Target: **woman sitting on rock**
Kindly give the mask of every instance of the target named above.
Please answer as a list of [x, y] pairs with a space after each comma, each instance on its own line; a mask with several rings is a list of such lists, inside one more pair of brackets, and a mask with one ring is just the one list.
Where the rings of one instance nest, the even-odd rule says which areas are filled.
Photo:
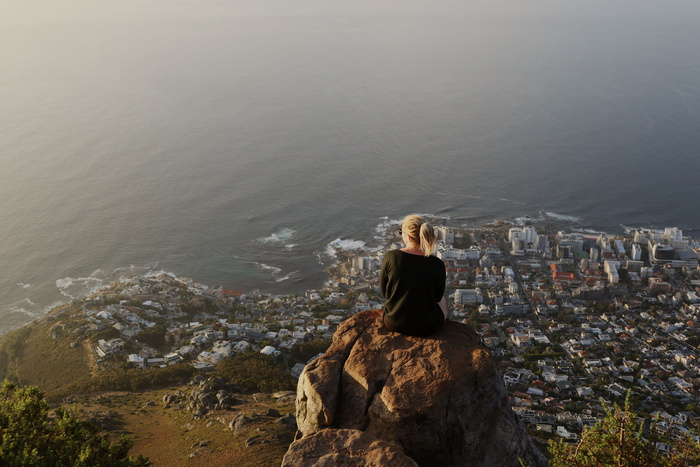
[[384, 256], [381, 269], [380, 284], [381, 292], [386, 299], [383, 316], [383, 321], [386, 328], [392, 331], [414, 336], [426, 336], [437, 332], [447, 318], [447, 307], [444, 295], [445, 289], [446, 273], [444, 263], [433, 254], [437, 240], [434, 228], [419, 215], [410, 215], [405, 217], [399, 230], [406, 248], [390, 251]]

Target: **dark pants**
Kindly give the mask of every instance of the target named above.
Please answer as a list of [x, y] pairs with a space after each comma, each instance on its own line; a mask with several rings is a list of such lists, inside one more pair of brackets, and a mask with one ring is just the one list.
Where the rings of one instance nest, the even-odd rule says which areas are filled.
[[390, 331], [417, 337], [424, 337], [435, 333], [441, 329], [444, 323], [445, 318], [441, 308], [437, 304], [433, 323], [428, 323], [419, 327], [411, 328], [397, 327], [388, 322], [382, 314], [383, 325]]

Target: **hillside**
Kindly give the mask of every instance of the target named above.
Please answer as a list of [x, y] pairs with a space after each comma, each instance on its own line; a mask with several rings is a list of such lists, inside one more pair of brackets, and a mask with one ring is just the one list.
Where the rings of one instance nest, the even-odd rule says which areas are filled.
[[[289, 391], [272, 395], [243, 393], [230, 384], [227, 408], [193, 406], [188, 396], [197, 390], [197, 383], [215, 377], [214, 371], [206, 371], [191, 381], [196, 372], [191, 365], [182, 363], [159, 368], [129, 368], [123, 356], [101, 359], [96, 356], [95, 347], [100, 339], [110, 337], [111, 329], [89, 330], [84, 302], [58, 307], [45, 317], [0, 338], [0, 378], [41, 388], [54, 406], [76, 407], [84, 417], [90, 419], [116, 439], [123, 435], [135, 442], [130, 455], [144, 455], [156, 465], [192, 465], [193, 459], [199, 464], [254, 466], [279, 466], [296, 430], [294, 419], [294, 393]], [[184, 398], [178, 403], [165, 403], [164, 397], [177, 394]], [[257, 355], [250, 365], [266, 364], [265, 356]], [[251, 366], [252, 372], [270, 369]], [[140, 390], [119, 390], [125, 387], [132, 386]], [[290, 390], [294, 384], [290, 380], [285, 387]], [[246, 387], [255, 387], [254, 380]], [[237, 417], [244, 422], [234, 423]]]
[[[294, 436], [296, 427], [278, 421], [282, 415], [294, 413], [294, 395], [276, 398], [265, 395], [253, 395], [236, 394], [236, 405], [229, 410], [215, 410], [198, 420], [184, 407], [163, 403], [164, 395], [192, 390], [186, 385], [176, 385], [163, 388], [138, 391], [113, 391], [63, 397], [75, 383], [97, 374], [95, 362], [89, 345], [72, 345], [70, 335], [50, 335], [53, 328], [68, 325], [76, 319], [70, 309], [61, 313], [34, 323], [4, 336], [0, 343], [3, 375], [24, 385], [35, 385], [44, 390], [51, 399], [66, 407], [74, 406], [86, 417], [116, 438], [124, 434], [135, 443], [129, 455], [147, 457], [156, 465], [174, 466], [192, 464], [192, 459], [217, 465], [262, 466], [278, 466]], [[245, 415], [251, 419], [248, 425], [237, 430], [230, 429], [229, 425], [238, 415]], [[279, 417], [263, 415], [270, 410], [279, 411]]]
[[84, 335], [76, 336], [75, 330], [80, 329], [84, 322], [81, 307], [68, 305], [57, 308], [44, 318], [9, 333], [0, 339], [0, 377], [10, 379], [22, 385], [36, 385], [46, 392], [49, 399], [54, 400], [56, 395], [62, 393], [65, 388], [76, 381], [84, 379], [93, 374], [97, 367], [90, 345], [91, 341]]
[[[206, 465], [234, 465], [244, 467], [279, 466], [286, 451], [293, 439], [296, 428], [281, 421], [282, 417], [265, 415], [270, 411], [276, 411], [282, 415], [294, 412], [294, 395], [278, 398], [258, 394], [258, 400], [252, 396], [243, 396], [238, 405], [230, 410], [213, 411], [200, 420], [193, 420], [193, 414], [184, 409], [166, 405], [163, 401], [164, 396], [186, 389], [185, 385], [170, 388], [136, 392], [113, 392], [76, 398], [72, 401], [85, 417], [92, 419], [116, 437], [123, 434], [134, 442], [130, 455], [143, 455], [157, 466]], [[239, 416], [249, 417], [249, 421], [238, 429], [230, 428], [231, 423]]]

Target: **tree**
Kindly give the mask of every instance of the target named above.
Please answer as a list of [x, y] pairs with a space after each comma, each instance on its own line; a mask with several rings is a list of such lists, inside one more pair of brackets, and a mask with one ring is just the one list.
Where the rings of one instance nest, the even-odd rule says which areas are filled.
[[698, 410], [698, 407], [695, 405], [691, 403], [688, 403], [684, 405], [683, 409], [687, 412], [694, 412]]
[[292, 356], [300, 361], [305, 362], [314, 357], [320, 353], [324, 353], [332, 343], [332, 339], [321, 339], [319, 340], [315, 339], [307, 342], [299, 343], [293, 345], [291, 351]]
[[108, 340], [120, 337], [120, 332], [116, 329], [111, 327], [106, 329], [105, 329], [96, 333], [92, 337], [93, 342], [97, 342], [101, 339]]
[[673, 450], [667, 458], [657, 451], [655, 442], [649, 437], [644, 437], [643, 426], [636, 423], [636, 416], [630, 409], [630, 393], [628, 392], [624, 408], [620, 408], [616, 403], [613, 407], [605, 406], [606, 416], [596, 424], [584, 430], [580, 441], [573, 446], [563, 441], [550, 441], [550, 452], [552, 456], [549, 467], [602, 467], [606, 466], [629, 467], [683, 467], [700, 464], [700, 445], [690, 438], [669, 443]]
[[49, 406], [42, 391], [32, 386], [21, 388], [6, 380], [0, 389], [0, 465], [7, 466], [103, 466], [125, 467], [150, 466], [150, 462], [142, 456], [133, 459], [127, 455], [133, 443], [124, 437], [115, 443], [111, 442], [107, 435], [98, 434], [98, 428], [91, 422], [79, 419], [76, 412], [60, 408], [55, 410], [53, 416], [49, 416]]
[[167, 331], [166, 327], [162, 324], [158, 324], [140, 332], [137, 337], [138, 341], [146, 344], [155, 349], [162, 350], [165, 348], [165, 335]]

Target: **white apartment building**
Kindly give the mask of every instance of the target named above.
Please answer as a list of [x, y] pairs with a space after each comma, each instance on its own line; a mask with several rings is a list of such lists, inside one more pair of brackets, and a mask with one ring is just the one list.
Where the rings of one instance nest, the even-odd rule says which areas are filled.
[[642, 251], [641, 246], [637, 243], [632, 244], [631, 259], [634, 261], [640, 261], [642, 256]]
[[537, 239], [537, 233], [535, 228], [531, 226], [526, 226], [524, 227], [517, 227], [509, 229], [509, 242], [513, 242], [516, 238], [517, 239], [521, 240], [527, 244], [532, 244], [536, 243]]
[[474, 289], [456, 289], [454, 293], [454, 300], [455, 304], [459, 304], [464, 305], [475, 303], [483, 304], [483, 296], [480, 288], [476, 288]]

